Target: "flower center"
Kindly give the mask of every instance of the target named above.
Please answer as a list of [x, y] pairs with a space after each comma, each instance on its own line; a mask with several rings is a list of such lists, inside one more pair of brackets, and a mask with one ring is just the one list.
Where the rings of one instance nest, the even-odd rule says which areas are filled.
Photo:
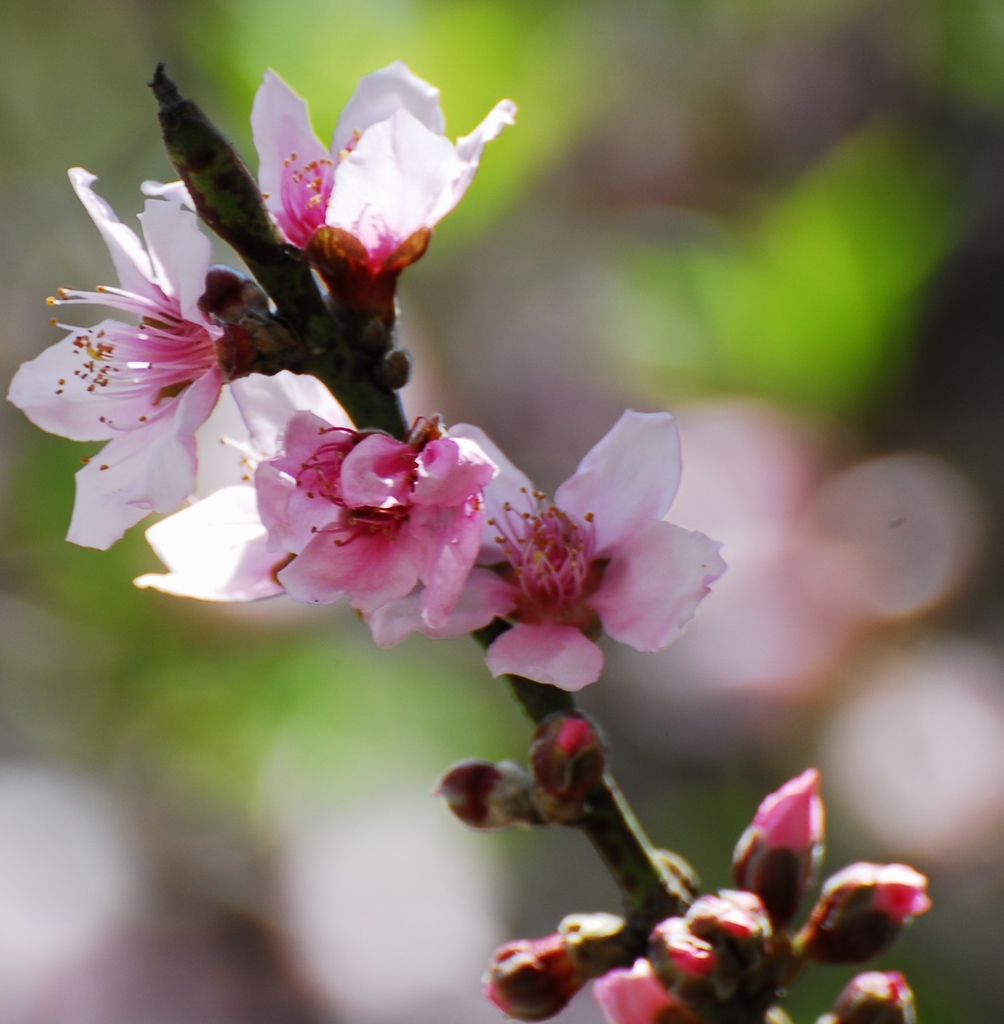
[[282, 210], [276, 213], [283, 229], [293, 243], [301, 246], [305, 245], [311, 234], [324, 223], [327, 204], [331, 194], [334, 178], [334, 161], [329, 158], [320, 158], [303, 164], [294, 152], [284, 163], [281, 180], [281, 192]]
[[589, 630], [598, 627], [598, 617], [586, 602], [597, 587], [605, 565], [595, 559], [595, 530], [590, 512], [581, 520], [556, 506], [541, 492], [522, 489], [526, 507], [520, 510], [507, 501], [501, 516], [487, 520], [498, 532], [496, 538], [510, 564], [504, 572], [519, 588], [519, 596], [515, 618], [530, 623], [554, 622]]

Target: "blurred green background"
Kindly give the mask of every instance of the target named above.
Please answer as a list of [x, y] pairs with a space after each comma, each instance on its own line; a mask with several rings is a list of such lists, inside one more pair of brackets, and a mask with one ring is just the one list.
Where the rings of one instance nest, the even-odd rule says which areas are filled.
[[[145, 83], [159, 59], [255, 164], [247, 116], [264, 68], [274, 67], [306, 98], [324, 139], [360, 75], [400, 58], [441, 89], [450, 135], [467, 133], [503, 95], [519, 103], [519, 122], [489, 147], [475, 185], [402, 285], [405, 342], [420, 360], [408, 410], [479, 423], [549, 491], [627, 407], [680, 411], [686, 476], [674, 520], [722, 539], [730, 571], [678, 648], [656, 658], [609, 650], [608, 675], [582, 699], [608, 725], [618, 774], [656, 840], [691, 857], [709, 887], [727, 884], [730, 849], [763, 795], [811, 763], [822, 767], [830, 821], [830, 870], [849, 860], [908, 860], [930, 874], [935, 905], [882, 963], [907, 972], [927, 1024], [1001, 1020], [1004, 998], [995, 973], [1004, 948], [1004, 583], [1000, 554], [1004, 469], [1004, 7], [1000, 0], [509, 0], [324, 0], [15, 2], [0, 5], [0, 366], [4, 379], [58, 337], [43, 299], [58, 286], [89, 288], [112, 277], [110, 260], [64, 178], [67, 166], [87, 166], [124, 221], [140, 210], [139, 181], [170, 177]], [[548, 933], [566, 912], [617, 908], [612, 886], [577, 833], [467, 836], [427, 794], [444, 767], [461, 757], [522, 757], [529, 728], [468, 643], [413, 640], [393, 652], [374, 650], [362, 625], [343, 608], [297, 608], [284, 599], [248, 609], [208, 606], [133, 589], [130, 579], [157, 566], [139, 528], [107, 554], [66, 545], [74, 471], [91, 449], [40, 433], [7, 404], [0, 416], [0, 1024], [476, 1023], [501, 1019], [478, 995], [478, 976], [491, 949], [509, 936]], [[815, 969], [791, 997], [792, 1016], [807, 1024], [827, 1009], [849, 972]], [[585, 994], [560, 1019], [595, 1024], [601, 1015]]]

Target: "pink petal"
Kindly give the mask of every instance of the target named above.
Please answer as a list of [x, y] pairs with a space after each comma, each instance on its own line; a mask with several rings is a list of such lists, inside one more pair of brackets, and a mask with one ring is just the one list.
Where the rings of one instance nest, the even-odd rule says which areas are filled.
[[323, 383], [311, 375], [294, 373], [285, 370], [273, 376], [254, 374], [231, 382], [230, 389], [249, 433], [252, 446], [262, 456], [269, 457], [279, 453], [281, 433], [296, 412], [309, 410], [330, 425], [351, 428], [352, 424], [347, 415]]
[[496, 138], [506, 126], [514, 124], [517, 107], [511, 100], [502, 100], [495, 106], [478, 126], [468, 135], [458, 139], [456, 145], [456, 153], [461, 165], [460, 172], [449, 190], [443, 193], [439, 203], [432, 214], [434, 221], [438, 221], [448, 214], [461, 200], [472, 182], [478, 169], [483, 151], [486, 144]]
[[351, 450], [342, 463], [340, 479], [342, 496], [350, 507], [387, 508], [409, 504], [412, 490], [411, 480], [416, 468], [416, 458], [412, 447], [383, 434], [370, 434]]
[[[51, 433], [74, 440], [107, 440], [119, 433], [110, 423], [136, 423], [141, 415], [151, 415], [153, 411], [151, 395], [141, 392], [124, 399], [118, 399], [105, 393], [96, 394], [87, 390], [90, 383], [75, 374], [83, 360], [73, 341], [84, 332], [76, 330], [61, 341], [47, 348], [34, 359], [21, 365], [11, 383], [7, 398], [25, 413], [35, 425]], [[100, 330], [116, 322], [103, 320], [94, 330]]]
[[355, 92], [344, 108], [335, 131], [331, 151], [337, 157], [341, 150], [355, 141], [357, 131], [361, 135], [372, 125], [388, 119], [399, 109], [405, 110], [434, 133], [444, 135], [445, 121], [440, 105], [439, 90], [412, 73], [402, 61], [395, 61], [387, 67], [365, 76], [360, 81]]
[[254, 142], [259, 158], [259, 183], [268, 209], [279, 216], [282, 212], [282, 179], [285, 163], [295, 154], [299, 165], [329, 158], [329, 153], [313, 131], [306, 102], [274, 71], [268, 70], [256, 94], [252, 109], [251, 122]]
[[443, 627], [458, 598], [474, 563], [479, 547], [485, 513], [461, 508], [435, 508], [414, 506], [407, 527], [421, 553], [418, 576], [425, 587], [422, 593], [422, 611], [425, 622], [432, 628]]
[[90, 189], [97, 177], [79, 166], [68, 170], [71, 185], [101, 234], [110, 252], [121, 286], [125, 290], [150, 298], [158, 298], [158, 290], [153, 283], [153, 272], [150, 261], [137, 236], [132, 230], [120, 221], [108, 203]]
[[114, 438], [76, 474], [76, 496], [67, 541], [104, 550], [121, 537], [125, 530], [153, 511], [173, 511], [195, 490], [196, 476], [195, 430], [209, 417], [223, 387], [220, 372], [215, 368], [194, 383], [161, 415]]
[[373, 612], [383, 604], [406, 596], [418, 583], [417, 550], [405, 537], [380, 534], [356, 534], [349, 543], [336, 544], [328, 534], [317, 534], [307, 545], [298, 557], [278, 575], [290, 598], [302, 602], [331, 603], [346, 593], [354, 607], [365, 613]]
[[514, 674], [572, 691], [578, 690], [598, 679], [603, 667], [603, 655], [598, 646], [573, 627], [550, 624], [532, 624], [517, 623], [493, 642], [486, 652], [486, 663], [492, 675]]
[[718, 554], [719, 545], [699, 532], [686, 530], [659, 520], [640, 530], [615, 550], [598, 589], [589, 602], [599, 614], [605, 631], [612, 637], [641, 651], [657, 651], [672, 642], [695, 613], [697, 605], [709, 592], [710, 584], [722, 574], [726, 566]]
[[254, 487], [232, 486], [221, 490], [150, 527], [145, 534], [151, 546], [170, 571], [166, 574], [145, 574], [134, 581], [139, 588], [151, 588], [170, 594], [210, 601], [252, 601], [279, 595], [283, 592], [273, 575], [280, 559], [266, 548], [266, 533], [258, 516]]
[[609, 1024], [659, 1024], [660, 1015], [676, 1002], [655, 975], [649, 962], [644, 959], [638, 959], [630, 970], [619, 968], [611, 971], [595, 982], [593, 993]]
[[401, 642], [412, 632], [418, 631], [433, 639], [450, 639], [463, 636], [488, 624], [496, 618], [505, 616], [513, 610], [515, 593], [512, 586], [495, 573], [488, 570], [475, 568], [471, 572], [458, 599], [444, 624], [438, 628], [431, 628], [423, 618], [422, 589], [418, 589], [402, 599], [385, 604], [366, 616], [375, 643], [382, 647], [389, 647]]
[[761, 802], [753, 821], [753, 826], [761, 831], [763, 842], [770, 847], [786, 847], [798, 852], [822, 842], [824, 830], [824, 808], [819, 794], [820, 784], [820, 772], [816, 769], [810, 768], [769, 795]]
[[[507, 502], [515, 507], [522, 508], [535, 488], [529, 478], [517, 468], [483, 430], [475, 426], [461, 423], [450, 428], [449, 436], [453, 438], [464, 438], [473, 441], [499, 470], [485, 490], [484, 495], [487, 517], [498, 519], [502, 516]], [[482, 540], [482, 549], [476, 561], [486, 565], [506, 560], [494, 538], [497, 534], [497, 528], [486, 524]]]
[[165, 294], [173, 297], [178, 301], [182, 318], [198, 324], [206, 324], [206, 319], [198, 306], [198, 300], [205, 291], [205, 281], [211, 258], [211, 245], [208, 237], [201, 232], [197, 216], [179, 204], [149, 198], [140, 217], [157, 282]]
[[310, 498], [293, 478], [268, 462], [257, 467], [254, 479], [260, 517], [267, 531], [269, 548], [273, 552], [301, 552], [318, 531], [342, 518], [343, 512], [333, 504], [322, 498]]
[[418, 504], [449, 506], [461, 504], [484, 489], [496, 474], [495, 466], [475, 442], [465, 438], [449, 437], [427, 444], [418, 457], [418, 477], [414, 488], [413, 501]]
[[559, 487], [555, 495], [555, 505], [582, 518], [592, 512], [595, 518], [598, 557], [610, 556], [614, 548], [654, 520], [661, 520], [668, 510], [679, 486], [681, 467], [679, 439], [675, 419], [668, 413], [643, 414], [628, 410], [582, 460], [573, 476]]
[[398, 110], [388, 119], [370, 127], [353, 150], [342, 159], [335, 171], [335, 181], [325, 217], [327, 224], [348, 231], [361, 241], [375, 263], [380, 262], [410, 236], [421, 228], [434, 226], [438, 217], [432, 216], [445, 192], [451, 188], [461, 169], [453, 144], [427, 127], [405, 110]]

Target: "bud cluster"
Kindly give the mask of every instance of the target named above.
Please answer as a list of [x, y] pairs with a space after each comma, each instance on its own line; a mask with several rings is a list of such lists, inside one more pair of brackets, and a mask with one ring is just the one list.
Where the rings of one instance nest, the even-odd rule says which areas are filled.
[[[688, 867], [669, 855], [677, 866], [667, 881], [686, 911], [653, 924], [598, 915], [567, 918], [553, 936], [509, 943], [495, 954], [486, 981], [486, 996], [516, 1020], [543, 1020], [559, 1012], [590, 978], [596, 979], [595, 996], [611, 1024], [776, 1024], [788, 1019], [778, 1002], [807, 963], [864, 964], [885, 952], [904, 924], [930, 908], [926, 877], [906, 865], [853, 864], [829, 878], [801, 930], [791, 926], [821, 864], [824, 841], [824, 813], [818, 772], [811, 768], [766, 798], [737, 845], [732, 865], [736, 888], [698, 896]], [[601, 760], [592, 762], [594, 734], [585, 716], [560, 713], [543, 722], [535, 736], [531, 759], [534, 772], [522, 775], [524, 805], [539, 806], [539, 793], [546, 783], [548, 798], [574, 800], [583, 792], [578, 772], [602, 771]], [[871, 972], [855, 977], [819, 1024], [915, 1024], [912, 992], [900, 974]], [[486, 810], [484, 821], [498, 819]]]

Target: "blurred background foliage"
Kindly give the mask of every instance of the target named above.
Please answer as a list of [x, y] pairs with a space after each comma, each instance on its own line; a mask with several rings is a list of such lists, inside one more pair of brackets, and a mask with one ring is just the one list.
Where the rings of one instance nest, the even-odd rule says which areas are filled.
[[[264, 68], [273, 67], [307, 98], [323, 138], [361, 75], [398, 58], [441, 88], [450, 133], [466, 133], [502, 95], [520, 104], [519, 123], [490, 146], [473, 189], [402, 286], [405, 334], [420, 363], [408, 408], [478, 422], [549, 490], [626, 407], [678, 410], [684, 438], [685, 484], [671, 519], [722, 539], [730, 570], [683, 641], [662, 657], [610, 650], [608, 676], [583, 698], [608, 726], [618, 773], [656, 840], [692, 858], [708, 886], [727, 885], [730, 849], [762, 796], [811, 762], [821, 766], [832, 828], [828, 861], [906, 859], [931, 874], [935, 906], [886, 959], [909, 973], [927, 1024], [1001, 1019], [1004, 1000], [995, 972], [1004, 946], [1004, 581], [1000, 559], [1004, 469], [1004, 5], [998, 0], [387, 0], [179, 0], [157, 4], [135, 0], [18, 0], [0, 6], [0, 286], [3, 377], [56, 339], [43, 299], [59, 285], [87, 287], [111, 277], [110, 261], [65, 181], [66, 166], [86, 165], [124, 220], [140, 210], [139, 181], [170, 176], [145, 83], [158, 59], [254, 162], [247, 116]], [[441, 770], [459, 757], [521, 757], [529, 728], [469, 644], [415, 641], [381, 653], [345, 608], [207, 607], [132, 588], [131, 578], [156, 566], [139, 529], [106, 554], [65, 545], [75, 470], [88, 448], [42, 434], [6, 405], [0, 418], [0, 1024], [317, 1022], [467, 1024], [500, 1019], [479, 997], [477, 979], [493, 945], [512, 935], [547, 933], [566, 912], [617, 907], [611, 884], [576, 833], [467, 836], [427, 794]], [[792, 996], [792, 1015], [807, 1024], [826, 1009], [845, 977], [817, 969]], [[600, 1012], [582, 996], [561, 1019], [596, 1024]]]

